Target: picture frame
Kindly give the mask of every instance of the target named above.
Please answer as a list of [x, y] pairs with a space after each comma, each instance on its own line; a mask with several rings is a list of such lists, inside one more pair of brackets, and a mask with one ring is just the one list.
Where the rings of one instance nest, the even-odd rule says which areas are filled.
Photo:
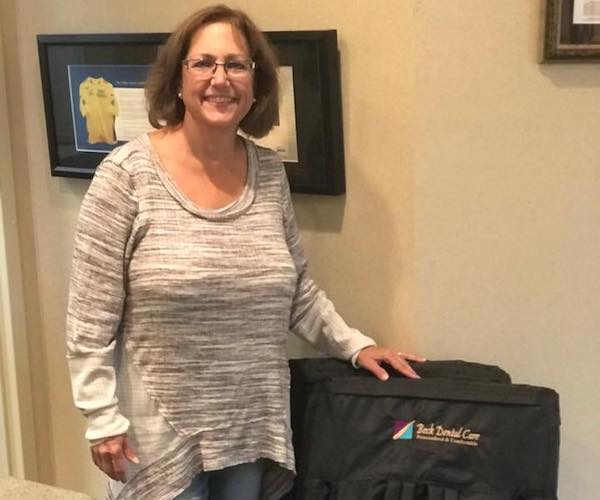
[[[111, 150], [149, 128], [143, 108], [143, 84], [149, 67], [156, 57], [159, 48], [167, 39], [168, 33], [141, 33], [137, 34], [83, 34], [53, 35], [37, 35], [51, 172], [52, 176], [92, 178], [97, 166]], [[276, 31], [264, 32], [279, 58], [281, 90], [279, 123], [267, 137], [256, 142], [276, 149], [283, 160], [292, 192], [337, 195], [345, 193], [344, 156], [339, 55], [336, 30], [315, 31]], [[84, 97], [86, 89], [96, 86], [105, 98], [99, 109], [96, 102]]]
[[320, 30], [318, 31], [270, 31], [265, 33], [277, 54], [280, 67], [292, 67], [298, 152], [298, 162], [283, 160], [292, 192], [337, 195], [345, 193], [345, 176], [340, 64], [336, 30]]
[[[106, 75], [105, 68], [116, 78], [115, 68], [148, 68], [156, 57], [159, 47], [168, 37], [163, 33], [143, 34], [95, 34], [41, 35], [37, 36], [51, 173], [53, 176], [91, 178], [97, 166], [113, 148], [127, 141], [107, 138], [105, 133], [91, 135], [96, 137], [86, 137], [86, 119], [81, 113], [79, 95], [86, 79], [91, 78], [99, 86], [104, 78], [114, 87], [137, 89], [138, 96], [142, 93], [145, 76], [138, 75], [134, 85], [120, 87], [118, 82]], [[97, 122], [105, 122], [111, 118], [111, 109], [100, 110]], [[104, 85], [103, 91], [110, 91], [110, 86]], [[123, 75], [128, 83], [131, 75]], [[108, 107], [99, 102], [99, 108]]]
[[600, 62], [600, 0], [546, 0], [545, 28], [544, 35], [543, 62]]

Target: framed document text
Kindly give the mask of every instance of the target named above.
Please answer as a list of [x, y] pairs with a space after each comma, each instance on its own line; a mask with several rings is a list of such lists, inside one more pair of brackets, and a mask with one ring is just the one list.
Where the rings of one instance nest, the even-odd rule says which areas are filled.
[[546, 15], [543, 58], [543, 62], [589, 62], [600, 61], [600, 0], [546, 0]]
[[[169, 35], [165, 33], [139, 34], [37, 35], [51, 169], [52, 175], [91, 178], [97, 166], [112, 149], [151, 129], [145, 112], [144, 83], [149, 69], [160, 47]], [[265, 32], [279, 58], [280, 95], [279, 121], [269, 135], [256, 141], [277, 151], [284, 162], [292, 191], [322, 194], [340, 194], [345, 192], [344, 165], [339, 60], [336, 30], [319, 31]]]

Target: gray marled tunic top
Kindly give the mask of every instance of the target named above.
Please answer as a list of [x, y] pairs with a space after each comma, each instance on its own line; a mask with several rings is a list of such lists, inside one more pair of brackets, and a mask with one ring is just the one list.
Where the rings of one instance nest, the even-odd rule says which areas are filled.
[[246, 141], [249, 174], [243, 194], [233, 203], [219, 210], [201, 209], [179, 191], [153, 151], [147, 135], [112, 152], [99, 167], [81, 207], [75, 244], [67, 322], [67, 346], [75, 402], [88, 418], [87, 438], [92, 441], [127, 432], [142, 463], [130, 466], [124, 488], [113, 483], [109, 495], [121, 499], [171, 499], [184, 489], [196, 473], [264, 458], [268, 459], [262, 499], [278, 499], [288, 488], [295, 468], [289, 420], [289, 378], [286, 348], [287, 335], [290, 330], [328, 354], [346, 359], [374, 341], [346, 325], [322, 291], [308, 277], [283, 166], [275, 153]]

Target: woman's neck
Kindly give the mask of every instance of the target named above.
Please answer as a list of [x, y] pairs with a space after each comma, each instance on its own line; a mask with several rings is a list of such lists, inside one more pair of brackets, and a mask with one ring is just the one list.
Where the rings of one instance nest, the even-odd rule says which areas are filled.
[[225, 130], [199, 126], [197, 123], [191, 120], [184, 120], [178, 131], [179, 139], [181, 142], [181, 147], [185, 149], [185, 153], [190, 155], [195, 158], [208, 168], [212, 165], [218, 166], [229, 162], [236, 154], [239, 150], [240, 145], [236, 130]]

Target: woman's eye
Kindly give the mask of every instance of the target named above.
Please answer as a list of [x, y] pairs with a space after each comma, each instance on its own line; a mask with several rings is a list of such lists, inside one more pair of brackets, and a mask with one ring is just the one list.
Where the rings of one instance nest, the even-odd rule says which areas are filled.
[[241, 71], [247, 69], [246, 63], [242, 61], [227, 61], [226, 63], [226, 67], [228, 70]]
[[200, 59], [202, 60], [197, 60], [191, 65], [195, 68], [202, 69], [212, 69], [213, 65], [214, 65], [214, 61], [207, 59]]

